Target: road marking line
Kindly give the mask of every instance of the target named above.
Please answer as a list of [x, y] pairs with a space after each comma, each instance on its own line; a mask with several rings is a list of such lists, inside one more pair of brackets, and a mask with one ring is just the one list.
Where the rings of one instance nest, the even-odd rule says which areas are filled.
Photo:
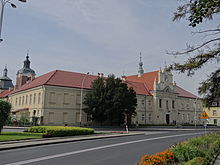
[[6, 164], [4, 165], [22, 165], [30, 163], [32, 163], [45, 160], [67, 156], [81, 153], [86, 152], [97, 150], [108, 148], [124, 145], [136, 143], [147, 141], [149, 141], [161, 139], [177, 137], [182, 136], [187, 136], [199, 134], [204, 134], [200, 132], [201, 133], [191, 133], [187, 134], [173, 135], [160, 137], [145, 139], [133, 141], [121, 143], [114, 144], [108, 145], [97, 147], [87, 149], [76, 151], [70, 152], [59, 154], [52, 155], [38, 158], [31, 159], [17, 162]]

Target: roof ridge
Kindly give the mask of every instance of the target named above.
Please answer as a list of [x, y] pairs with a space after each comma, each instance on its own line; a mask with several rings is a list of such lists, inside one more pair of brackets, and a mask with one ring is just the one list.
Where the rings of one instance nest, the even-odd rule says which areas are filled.
[[57, 71], [58, 73], [58, 70], [54, 70], [56, 71], [52, 71], [54, 72], [48, 79], [44, 84], [47, 84], [55, 74]]
[[145, 83], [144, 84], [143, 82], [144, 86], [150, 95], [152, 95], [150, 91]]

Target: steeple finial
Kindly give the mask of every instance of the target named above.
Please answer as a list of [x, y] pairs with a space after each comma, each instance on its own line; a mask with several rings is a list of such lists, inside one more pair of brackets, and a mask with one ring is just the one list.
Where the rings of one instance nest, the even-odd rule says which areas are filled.
[[7, 68], [7, 64], [6, 63], [5, 68], [3, 72], [3, 76], [7, 77], [7, 72], [8, 72]]
[[30, 68], [30, 64], [29, 55], [29, 50], [27, 50], [26, 60], [24, 62], [24, 68]]
[[142, 55], [140, 51], [140, 60], [139, 64], [138, 77], [141, 77], [144, 72], [142, 59]]

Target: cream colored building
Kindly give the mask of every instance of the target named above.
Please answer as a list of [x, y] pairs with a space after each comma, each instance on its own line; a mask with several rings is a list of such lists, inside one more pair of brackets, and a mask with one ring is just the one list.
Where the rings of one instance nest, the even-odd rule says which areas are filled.
[[[84, 125], [88, 124], [87, 115], [82, 110], [84, 105], [81, 106], [84, 96], [90, 89], [92, 81], [96, 79], [97, 76], [66, 71], [56, 70], [35, 78], [35, 72], [30, 67], [30, 62], [27, 56], [23, 68], [18, 71], [17, 76], [17, 82], [14, 90], [11, 89], [0, 93], [0, 97], [9, 101], [12, 105], [12, 111], [13, 117], [19, 119], [22, 115], [28, 117], [31, 121], [35, 120], [39, 125], [79, 125], [80, 121]], [[166, 69], [152, 72], [144, 73], [142, 67], [143, 64], [140, 61], [139, 75], [125, 76], [122, 78], [127, 85], [135, 90], [137, 94], [137, 100], [138, 104], [136, 109], [137, 115], [132, 118], [132, 124], [188, 124], [201, 123], [199, 116], [203, 109], [201, 100], [194, 95], [176, 85], [176, 84], [173, 80], [172, 74]]]
[[209, 117], [208, 122], [208, 124], [212, 124], [215, 125], [220, 126], [220, 107], [218, 106], [214, 107], [206, 108], [204, 108], [205, 113], [206, 112]]

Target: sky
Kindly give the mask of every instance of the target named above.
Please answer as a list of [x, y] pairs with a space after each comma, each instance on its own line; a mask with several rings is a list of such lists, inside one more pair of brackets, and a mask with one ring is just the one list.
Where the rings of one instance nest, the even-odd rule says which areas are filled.
[[[172, 21], [173, 14], [180, 3], [178, 0], [80, 0], [48, 0], [44, 1], [30, 0], [26, 3], [21, 3], [15, 0], [10, 0], [17, 5], [17, 9], [12, 8], [9, 4], [5, 5], [2, 33], [2, 37], [4, 41], [0, 43], [0, 76], [6, 64], [8, 68], [8, 76], [15, 81], [17, 71], [23, 67], [23, 63], [28, 50], [31, 62], [31, 68], [35, 70], [37, 76], [41, 75], [54, 70], [63, 70], [84, 73], [90, 72], [90, 74], [104, 73], [104, 75], [113, 74], [117, 76], [138, 74], [139, 53], [141, 52], [144, 65], [144, 72], [154, 71], [176, 62], [180, 62], [186, 60], [188, 56], [175, 57], [166, 53], [174, 51], [183, 50], [187, 44], [198, 44], [204, 41], [204, 37], [190, 33], [203, 27], [198, 27], [196, 30], [188, 26], [188, 22], [184, 20], [177, 22]], [[180, 74], [174, 71], [173, 74], [177, 85], [197, 95], [197, 90], [199, 83], [205, 79], [207, 75], [217, 67], [217, 63], [212, 65], [200, 70], [192, 77], [188, 77], [184, 74]]]

